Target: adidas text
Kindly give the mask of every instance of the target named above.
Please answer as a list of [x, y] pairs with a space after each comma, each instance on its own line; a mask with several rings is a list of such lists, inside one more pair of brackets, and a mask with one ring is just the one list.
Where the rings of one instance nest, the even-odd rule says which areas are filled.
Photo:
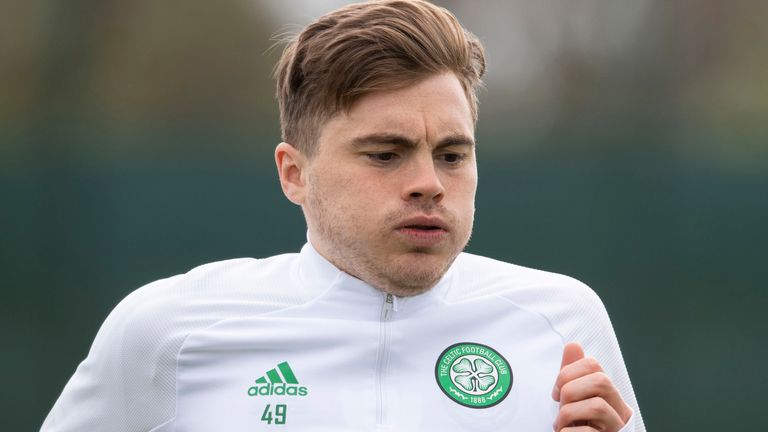
[[268, 383], [260, 386], [253, 386], [248, 389], [248, 396], [260, 396], [282, 395], [295, 396], [305, 396], [308, 394], [308, 390], [305, 386], [289, 385], [283, 383], [275, 384]]

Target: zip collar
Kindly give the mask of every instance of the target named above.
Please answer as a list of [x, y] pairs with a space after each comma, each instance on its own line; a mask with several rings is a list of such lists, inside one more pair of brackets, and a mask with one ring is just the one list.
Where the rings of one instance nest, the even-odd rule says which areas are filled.
[[[302, 248], [299, 255], [297, 277], [300, 284], [311, 302], [319, 301], [323, 303], [332, 302], [336, 307], [331, 308], [339, 311], [338, 307], [344, 305], [350, 306], [344, 309], [350, 312], [355, 309], [361, 312], [359, 319], [379, 319], [381, 307], [386, 298], [386, 294], [373, 286], [339, 269], [322, 256], [309, 241]], [[404, 318], [427, 308], [445, 304], [445, 299], [453, 280], [455, 262], [436, 285], [424, 293], [415, 296], [405, 297], [394, 296], [392, 308], [393, 312], [392, 320]]]

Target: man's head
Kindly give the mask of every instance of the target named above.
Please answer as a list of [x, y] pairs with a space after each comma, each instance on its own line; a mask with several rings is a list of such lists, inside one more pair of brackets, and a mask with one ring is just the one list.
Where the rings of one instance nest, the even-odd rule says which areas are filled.
[[296, 37], [286, 47], [275, 71], [283, 141], [291, 144], [310, 156], [316, 151], [318, 137], [323, 124], [338, 113], [349, 109], [360, 97], [376, 91], [397, 89], [411, 85], [429, 76], [448, 71], [453, 72], [459, 80], [470, 104], [473, 120], [477, 120], [477, 101], [475, 92], [485, 71], [485, 61], [483, 49], [477, 38], [465, 30], [450, 12], [424, 1], [414, 0], [386, 0], [353, 4], [329, 13], [310, 24]]
[[485, 68], [483, 50], [476, 38], [464, 30], [449, 12], [423, 1], [378, 1], [348, 6], [331, 13], [311, 24], [285, 49], [276, 73], [284, 142], [277, 146], [275, 154], [283, 190], [291, 201], [302, 206], [314, 247], [337, 267], [385, 291], [400, 295], [414, 295], [433, 287], [467, 243], [471, 232], [477, 178], [473, 135], [477, 113], [475, 92]]

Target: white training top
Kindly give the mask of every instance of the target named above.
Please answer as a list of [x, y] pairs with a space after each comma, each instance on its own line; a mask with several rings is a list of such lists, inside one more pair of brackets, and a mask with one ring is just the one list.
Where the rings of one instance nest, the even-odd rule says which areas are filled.
[[44, 432], [190, 432], [278, 430], [287, 431], [466, 431], [473, 430], [550, 431], [559, 407], [551, 397], [565, 342], [581, 342], [586, 354], [597, 359], [635, 413], [621, 432], [646, 431], [608, 314], [596, 294], [584, 284], [566, 276], [534, 270], [462, 252], [435, 288], [419, 296], [400, 298], [387, 295], [334, 267], [308, 244], [300, 252], [261, 259], [236, 259], [204, 265], [184, 274], [151, 283], [132, 293], [114, 309], [100, 330], [86, 359], [81, 363], [41, 427]]

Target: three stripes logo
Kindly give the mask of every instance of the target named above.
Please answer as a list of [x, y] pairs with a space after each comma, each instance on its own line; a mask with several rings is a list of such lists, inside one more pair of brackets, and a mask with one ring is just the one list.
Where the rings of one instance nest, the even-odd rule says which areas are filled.
[[276, 368], [269, 370], [265, 374], [254, 381], [255, 385], [248, 388], [248, 396], [270, 396], [274, 395], [287, 396], [307, 396], [309, 390], [304, 386], [300, 386], [297, 378], [287, 361], [278, 364]]

